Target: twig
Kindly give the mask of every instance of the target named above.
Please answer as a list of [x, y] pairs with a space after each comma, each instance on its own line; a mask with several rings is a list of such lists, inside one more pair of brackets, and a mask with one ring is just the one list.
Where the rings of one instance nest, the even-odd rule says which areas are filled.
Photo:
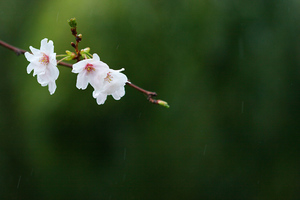
[[25, 53], [26, 51], [19, 48], [13, 46], [0, 40], [0, 44], [5, 47], [15, 52], [18, 56]]

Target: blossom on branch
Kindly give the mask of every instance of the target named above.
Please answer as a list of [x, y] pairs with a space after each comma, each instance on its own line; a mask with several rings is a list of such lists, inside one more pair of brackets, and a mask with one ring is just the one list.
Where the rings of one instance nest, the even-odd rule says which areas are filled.
[[72, 73], [78, 73], [77, 79], [76, 86], [79, 89], [86, 89], [89, 83], [95, 88], [97, 87], [101, 87], [101, 83], [97, 80], [100, 79], [104, 79], [109, 69], [109, 66], [105, 63], [101, 61], [99, 57], [95, 52], [92, 59], [88, 59], [82, 60], [73, 65]]
[[112, 70], [111, 68], [104, 79], [99, 79], [99, 82], [103, 82], [100, 85], [103, 87], [97, 87], [93, 93], [93, 97], [96, 98], [97, 102], [99, 105], [104, 104], [107, 98], [107, 95], [112, 95], [115, 100], [118, 100], [125, 95], [125, 90], [124, 86], [128, 80], [126, 76], [122, 73], [119, 73], [124, 70], [123, 68], [119, 70]]
[[114, 99], [118, 100], [125, 95], [125, 91], [124, 87], [127, 81], [127, 76], [119, 72], [125, 69], [118, 70], [114, 70], [110, 69], [106, 63], [102, 62], [97, 54], [93, 54], [93, 59], [86, 59], [79, 62], [73, 65], [72, 73], [78, 73], [76, 85], [77, 89], [86, 89], [89, 83], [94, 88], [93, 97], [96, 98], [97, 102], [99, 105], [104, 103], [108, 95], [112, 95]]
[[56, 88], [56, 84], [55, 82], [57, 79], [59, 75], [59, 71], [57, 67], [56, 54], [55, 52], [54, 54], [54, 48], [53, 41], [49, 40], [49, 43], [47, 38], [46, 38], [41, 41], [41, 45], [40, 49], [33, 48], [32, 46], [29, 47], [32, 53], [26, 52], [24, 54], [26, 58], [30, 63], [27, 68], [27, 72], [29, 75], [33, 69], [33, 76], [37, 75], [37, 81], [43, 86], [47, 86], [48, 84], [48, 89], [51, 95], [55, 92]]

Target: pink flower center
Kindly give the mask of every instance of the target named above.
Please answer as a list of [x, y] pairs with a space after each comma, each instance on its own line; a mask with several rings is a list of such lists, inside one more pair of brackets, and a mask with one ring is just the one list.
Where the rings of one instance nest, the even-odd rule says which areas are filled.
[[49, 62], [49, 56], [44, 53], [43, 52], [43, 56], [40, 58], [39, 62], [42, 64], [47, 65]]
[[113, 78], [110, 73], [111, 72], [108, 72], [106, 78], [104, 80], [110, 83], [111, 82]]
[[87, 70], [87, 72], [95, 71], [95, 69], [92, 64], [88, 63], [85, 67], [85, 70]]

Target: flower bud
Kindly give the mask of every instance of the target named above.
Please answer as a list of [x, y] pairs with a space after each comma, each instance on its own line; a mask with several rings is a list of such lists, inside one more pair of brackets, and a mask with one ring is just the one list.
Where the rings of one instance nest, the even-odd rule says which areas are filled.
[[67, 55], [65, 60], [69, 61], [74, 59], [76, 56], [76, 54], [75, 53], [68, 50], [66, 50]]
[[68, 22], [71, 28], [76, 28], [77, 26], [76, 18], [70, 18], [72, 19], [68, 20]]
[[81, 50], [80, 53], [82, 54], [89, 53], [90, 49], [91, 48], [87, 47], [86, 48]]
[[165, 106], [163, 107], [169, 108], [170, 107], [167, 102], [166, 102], [162, 100], [157, 100], [158, 105]]
[[76, 48], [76, 44], [73, 42], [71, 42], [71, 46], [75, 48]]

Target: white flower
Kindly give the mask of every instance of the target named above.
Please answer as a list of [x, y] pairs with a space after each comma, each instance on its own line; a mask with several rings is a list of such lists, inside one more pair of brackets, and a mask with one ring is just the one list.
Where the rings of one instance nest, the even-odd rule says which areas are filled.
[[93, 93], [93, 97], [97, 99], [96, 100], [99, 105], [104, 104], [107, 98], [107, 95], [112, 95], [115, 100], [118, 100], [125, 95], [125, 91], [124, 87], [128, 79], [127, 78], [125, 74], [121, 73], [119, 73], [125, 69], [115, 70], [110, 69], [107, 73], [105, 78], [103, 79], [98, 79], [100, 84], [98, 85], [101, 87], [96, 87], [94, 92]]
[[99, 79], [104, 79], [109, 69], [108, 65], [100, 60], [99, 56], [97, 54], [93, 54], [93, 58], [92, 59], [88, 59], [82, 60], [75, 64], [73, 66], [72, 72], [74, 73], [78, 73], [77, 79], [76, 86], [79, 89], [86, 89], [89, 82], [94, 88], [99, 87], [101, 87], [102, 82], [99, 82]]
[[119, 73], [125, 69], [118, 70], [114, 70], [110, 69], [106, 63], [102, 62], [97, 54], [93, 54], [93, 59], [86, 59], [79, 62], [73, 65], [72, 73], [78, 73], [76, 85], [77, 89], [86, 89], [89, 83], [91, 84], [94, 89], [93, 93], [93, 97], [96, 98], [97, 102], [99, 105], [104, 103], [108, 95], [112, 95], [114, 99], [118, 100], [125, 95], [125, 91], [124, 87], [127, 81], [126, 75]]
[[43, 86], [47, 86], [48, 84], [48, 89], [51, 95], [55, 92], [56, 88], [56, 84], [55, 82], [57, 79], [59, 75], [59, 71], [57, 67], [56, 54], [55, 52], [54, 54], [54, 48], [53, 41], [49, 40], [49, 43], [47, 38], [46, 38], [41, 41], [41, 45], [40, 50], [36, 49], [31, 46], [29, 47], [32, 53], [26, 52], [24, 54], [26, 58], [30, 63], [27, 68], [27, 72], [29, 75], [33, 69], [33, 76], [37, 75], [37, 81]]

